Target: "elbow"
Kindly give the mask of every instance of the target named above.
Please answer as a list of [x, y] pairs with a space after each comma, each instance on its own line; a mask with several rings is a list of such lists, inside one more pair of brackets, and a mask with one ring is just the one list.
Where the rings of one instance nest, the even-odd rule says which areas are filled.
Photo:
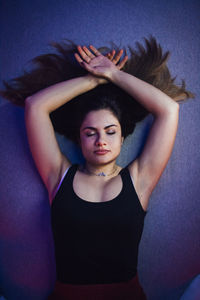
[[25, 115], [28, 114], [29, 114], [34, 111], [37, 111], [38, 110], [38, 106], [36, 102], [36, 100], [35, 102], [32, 96], [30, 96], [26, 98], [25, 101]]
[[179, 118], [179, 104], [174, 101], [169, 104], [171, 105], [169, 105], [162, 110], [158, 112], [159, 113], [155, 115], [155, 118], [168, 119], [168, 118], [177, 119]]
[[178, 115], [179, 113], [179, 104], [177, 102], [173, 101], [172, 101], [170, 105], [168, 106], [167, 111], [166, 109], [167, 114], [172, 115], [170, 114], [174, 115]]
[[172, 106], [170, 108], [166, 115], [166, 119], [171, 120], [171, 121], [176, 123], [176, 124], [178, 123], [179, 115], [179, 104], [175, 102], [174, 102]]
[[176, 102], [174, 102], [173, 105], [172, 112], [175, 114], [179, 115], [179, 104]]
[[25, 102], [29, 102], [31, 100], [31, 96], [28, 96], [25, 100]]
[[173, 105], [174, 103], [174, 109], [178, 111], [179, 111], [179, 103], [178, 103], [174, 101]]
[[28, 96], [25, 100], [25, 109], [36, 108], [36, 106], [38, 110], [40, 104], [41, 107], [41, 104], [39, 100], [40, 99], [38, 99], [33, 96]]
[[32, 102], [32, 98], [33, 97], [29, 96], [25, 99], [25, 107], [26, 109], [29, 105], [30, 107], [30, 105], [33, 101]]

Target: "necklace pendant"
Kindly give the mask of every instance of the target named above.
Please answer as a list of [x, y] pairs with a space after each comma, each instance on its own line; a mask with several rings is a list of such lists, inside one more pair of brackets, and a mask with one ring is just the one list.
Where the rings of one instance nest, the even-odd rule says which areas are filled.
[[85, 167], [84, 169], [83, 167], [83, 172], [91, 175], [104, 177], [113, 175], [116, 171], [117, 170], [117, 166], [116, 165], [112, 173], [108, 174], [104, 173], [105, 172], [94, 173], [90, 171]]
[[98, 176], [104, 176], [105, 178], [106, 174], [103, 172], [101, 172], [96, 175]]

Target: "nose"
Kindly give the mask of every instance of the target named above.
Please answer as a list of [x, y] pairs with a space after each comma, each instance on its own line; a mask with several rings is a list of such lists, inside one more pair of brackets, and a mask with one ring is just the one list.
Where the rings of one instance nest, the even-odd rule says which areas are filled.
[[104, 138], [100, 135], [99, 134], [95, 142], [95, 145], [99, 147], [106, 145], [106, 143], [105, 139], [102, 139]]

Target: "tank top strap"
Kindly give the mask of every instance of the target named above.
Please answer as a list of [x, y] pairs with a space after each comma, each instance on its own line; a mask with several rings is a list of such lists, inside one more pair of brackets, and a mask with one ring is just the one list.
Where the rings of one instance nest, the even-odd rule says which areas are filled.
[[127, 165], [125, 168], [121, 169], [120, 173], [123, 183], [124, 187], [128, 188], [129, 189], [134, 189], [133, 181], [130, 175], [130, 173]]
[[78, 164], [72, 164], [69, 169], [68, 171], [69, 175], [69, 177], [73, 179], [74, 176], [78, 168]]
[[61, 194], [64, 188], [64, 186], [69, 184], [70, 186], [73, 182], [73, 179], [75, 174], [78, 167], [78, 164], [74, 164], [72, 165], [68, 168], [66, 170], [56, 190], [53, 197], [53, 202], [51, 203], [54, 203], [56, 198], [57, 198], [57, 196]]
[[[142, 213], [142, 214], [146, 215], [147, 212], [144, 210], [142, 206], [136, 191], [134, 186], [134, 182], [132, 177], [131, 176], [127, 165], [126, 167], [121, 170], [120, 173], [123, 182], [124, 194], [128, 199], [135, 199], [135, 201], [134, 201], [136, 206]], [[132, 198], [131, 197], [132, 194]]]
[[68, 170], [66, 174], [64, 180], [63, 178], [64, 185], [67, 184], [72, 185], [73, 181], [73, 179], [78, 168], [78, 164], [72, 164]]

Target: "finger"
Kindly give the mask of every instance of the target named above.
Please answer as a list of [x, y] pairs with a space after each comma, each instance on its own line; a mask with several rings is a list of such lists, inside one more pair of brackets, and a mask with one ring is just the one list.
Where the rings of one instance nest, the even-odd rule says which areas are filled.
[[113, 60], [113, 63], [117, 64], [119, 61], [123, 53], [123, 49], [121, 49], [117, 54]]
[[128, 59], [128, 58], [127, 54], [123, 59], [117, 66], [119, 69], [123, 68]]
[[90, 58], [85, 52], [85, 50], [84, 52], [81, 46], [77, 46], [77, 48], [83, 60], [84, 60], [88, 63], [89, 63], [91, 59]]
[[104, 55], [111, 60], [112, 60], [115, 54], [115, 50], [112, 50], [112, 52], [109, 52], [108, 54]]
[[80, 62], [80, 65], [83, 61], [79, 54], [77, 53], [74, 54], [75, 57], [79, 64]]
[[85, 62], [80, 56], [78, 53], [74, 53], [74, 55], [79, 64], [90, 72], [92, 71], [92, 69], [90, 65], [88, 64], [90, 63]]
[[100, 56], [102, 54], [93, 46], [91, 45], [89, 46], [91, 50], [95, 53], [96, 56]]
[[111, 55], [109, 59], [112, 60], [113, 60], [114, 57], [116, 52], [115, 50], [112, 50]]
[[119, 69], [122, 69], [126, 63], [128, 59], [128, 56], [125, 56], [123, 59], [117, 66]]
[[83, 46], [83, 49], [88, 56], [92, 59], [93, 58], [95, 58], [95, 55], [91, 53], [87, 47], [85, 46]]
[[78, 53], [75, 53], [74, 55], [76, 59], [81, 66], [82, 67], [86, 68], [87, 70], [88, 63], [87, 63], [82, 59]]

